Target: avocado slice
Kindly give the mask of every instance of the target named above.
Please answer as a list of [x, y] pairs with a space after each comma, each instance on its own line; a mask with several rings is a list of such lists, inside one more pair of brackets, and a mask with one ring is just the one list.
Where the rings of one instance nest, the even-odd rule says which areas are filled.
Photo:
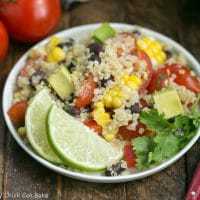
[[181, 103], [181, 101], [178, 94], [176, 90], [172, 89], [165, 89], [167, 90], [163, 90], [154, 94], [153, 99], [154, 99], [155, 107], [158, 111], [159, 113], [163, 113], [165, 117], [166, 118], [168, 119], [176, 116], [183, 113], [184, 111], [183, 107]]
[[93, 32], [93, 38], [98, 42], [102, 43], [106, 40], [111, 37], [114, 37], [116, 33], [116, 31], [107, 23], [103, 23], [102, 25]]
[[72, 92], [74, 91], [74, 87], [73, 83], [71, 79], [71, 76], [69, 72], [65, 66], [62, 66], [47, 78], [48, 82], [50, 85], [55, 91], [60, 98], [64, 100], [68, 97], [69, 97]]

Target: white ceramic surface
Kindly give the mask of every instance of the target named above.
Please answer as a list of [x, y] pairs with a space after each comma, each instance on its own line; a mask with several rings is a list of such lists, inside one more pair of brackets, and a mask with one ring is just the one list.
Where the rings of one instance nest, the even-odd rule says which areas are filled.
[[[158, 166], [148, 170], [129, 175], [120, 176], [116, 177], [109, 177], [101, 176], [93, 174], [86, 174], [69, 170], [51, 163], [39, 156], [28, 146], [21, 139], [17, 133], [7, 114], [8, 109], [10, 108], [13, 96], [13, 89], [15, 84], [16, 78], [20, 70], [24, 65], [28, 52], [23, 55], [15, 65], [9, 75], [5, 84], [3, 95], [3, 111], [6, 123], [12, 135], [20, 146], [32, 157], [43, 165], [52, 170], [65, 176], [71, 177], [73, 178], [90, 182], [99, 182], [108, 183], [125, 182], [143, 178], [144, 177], [151, 175], [160, 171], [167, 167], [176, 161], [186, 153], [194, 144], [200, 136], [200, 129], [195, 136], [180, 152], [170, 159], [166, 161]], [[174, 41], [160, 34], [145, 28], [140, 27], [135, 25], [122, 24], [116, 23], [110, 23], [114, 28], [120, 30], [138, 30], [148, 35], [156, 38], [174, 47], [175, 49], [183, 54], [190, 64], [191, 67], [200, 75], [200, 66], [196, 59], [185, 49]], [[100, 25], [98, 24], [92, 24], [90, 25], [85, 25], [66, 30], [56, 34], [57, 36], [66, 38], [71, 37], [77, 40], [82, 39], [86, 37], [95, 29]], [[39, 46], [43, 45], [47, 42], [49, 38], [47, 38], [33, 47], [33, 48], [37, 48]]]

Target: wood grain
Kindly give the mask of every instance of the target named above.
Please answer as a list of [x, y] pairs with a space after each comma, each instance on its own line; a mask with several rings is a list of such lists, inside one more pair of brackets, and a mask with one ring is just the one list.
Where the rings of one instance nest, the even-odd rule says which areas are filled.
[[71, 11], [71, 21], [70, 25], [73, 26], [91, 23], [104, 22], [124, 22], [125, 18], [125, 10], [123, 1], [119, 0], [93, 0], [89, 2], [81, 5], [75, 8]]
[[126, 200], [126, 193], [125, 184], [99, 184], [80, 182], [82, 181], [71, 180], [67, 178], [63, 178], [63, 183], [64, 181], [63, 188], [63, 194], [62, 199], [73, 200], [119, 200]]

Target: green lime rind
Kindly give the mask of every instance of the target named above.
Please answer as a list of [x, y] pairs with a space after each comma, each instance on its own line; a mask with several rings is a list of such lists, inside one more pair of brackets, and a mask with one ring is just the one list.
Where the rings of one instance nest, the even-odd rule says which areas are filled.
[[49, 112], [48, 119], [47, 124], [48, 122], [48, 131], [49, 139], [52, 145], [57, 153], [63, 161], [66, 164], [73, 168], [86, 171], [100, 171], [104, 169], [108, 166], [122, 158], [122, 150], [119, 148], [113, 146], [102, 138], [96, 134], [82, 123], [59, 108], [57, 106], [53, 105]]
[[62, 164], [62, 162], [60, 159], [53, 150], [48, 140], [47, 128], [46, 123], [49, 110], [54, 103], [47, 88], [44, 88], [36, 94], [36, 95], [32, 100], [29, 106], [28, 107], [25, 118], [25, 124], [27, 133], [27, 137], [33, 149], [41, 156], [47, 160], [53, 162], [53, 163]]

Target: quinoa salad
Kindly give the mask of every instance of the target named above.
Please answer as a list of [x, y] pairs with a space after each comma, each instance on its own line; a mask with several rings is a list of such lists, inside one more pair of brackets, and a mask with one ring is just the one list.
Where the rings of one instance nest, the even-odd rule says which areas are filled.
[[[21, 138], [35, 149], [27, 136], [27, 110], [39, 92], [46, 88], [57, 107], [67, 114], [71, 116], [70, 120], [76, 120], [75, 124], [80, 123], [80, 127], [89, 127], [83, 130], [91, 130], [90, 134], [95, 136], [94, 140], [102, 139], [105, 145], [121, 146], [122, 155], [111, 161], [107, 161], [100, 171], [103, 176], [115, 176], [134, 173], [148, 169], [158, 165], [177, 154], [196, 134], [200, 124], [199, 102], [200, 86], [200, 79], [190, 67], [187, 61], [180, 53], [175, 51], [171, 46], [136, 30], [127, 32], [115, 30], [107, 23], [103, 23], [84, 40], [78, 42], [71, 38], [60, 38], [53, 35], [44, 46], [32, 49], [27, 57], [26, 63], [17, 76], [13, 97], [13, 104], [8, 113]], [[67, 158], [60, 165], [83, 171], [75, 161], [71, 164], [67, 155], [62, 156], [52, 147], [59, 159]], [[52, 162], [39, 151], [39, 155]], [[98, 151], [101, 152], [100, 145]]]

